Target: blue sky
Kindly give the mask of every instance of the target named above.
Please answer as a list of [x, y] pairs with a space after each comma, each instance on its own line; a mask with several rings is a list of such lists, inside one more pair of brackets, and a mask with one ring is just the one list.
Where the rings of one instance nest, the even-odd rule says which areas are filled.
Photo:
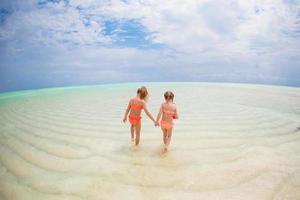
[[36, 88], [121, 82], [154, 81], [184, 81], [229, 82], [267, 84], [295, 86], [300, 87], [300, 2], [295, 0], [267, 0], [255, 1], [233, 0], [214, 1], [204, 0], [188, 0], [184, 2], [180, 0], [166, 1], [82, 0], [1, 0], [0, 8], [0, 92]]

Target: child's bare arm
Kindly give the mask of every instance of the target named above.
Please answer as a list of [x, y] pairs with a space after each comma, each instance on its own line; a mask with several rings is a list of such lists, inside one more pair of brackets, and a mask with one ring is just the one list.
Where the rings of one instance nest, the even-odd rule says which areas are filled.
[[159, 112], [157, 116], [156, 121], [157, 123], [159, 121], [162, 115], [162, 104], [159, 110]]
[[125, 123], [127, 119], [128, 114], [130, 110], [130, 102], [129, 102], [126, 110], [124, 115], [123, 122]]
[[143, 107], [145, 112], [150, 119], [155, 123], [155, 120], [151, 114], [148, 110], [146, 104], [144, 103]]

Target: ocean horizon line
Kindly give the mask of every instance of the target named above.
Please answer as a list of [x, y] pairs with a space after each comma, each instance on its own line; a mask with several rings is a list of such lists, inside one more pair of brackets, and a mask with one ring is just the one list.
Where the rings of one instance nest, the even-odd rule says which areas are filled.
[[30, 94], [32, 92], [37, 92], [63, 90], [80, 89], [98, 87], [109, 87], [109, 86], [113, 87], [113, 86], [117, 87], [119, 86], [134, 85], [138, 86], [143, 85], [149, 85], [170, 84], [198, 84], [219, 85], [228, 85], [233, 86], [231, 85], [244, 86], [249, 86], [270, 87], [274, 87], [278, 88], [278, 87], [294, 89], [300, 89], [300, 86], [279, 85], [273, 84], [250, 83], [230, 82], [212, 82], [202, 81], [204, 82], [198, 81], [175, 81], [171, 82], [165, 81], [142, 81], [140, 82], [117, 82], [105, 83], [93, 84], [73, 85], [67, 86], [49, 87], [33, 88], [16, 90], [10, 91], [0, 92], [0, 100], [4, 98], [6, 98], [22, 95]]

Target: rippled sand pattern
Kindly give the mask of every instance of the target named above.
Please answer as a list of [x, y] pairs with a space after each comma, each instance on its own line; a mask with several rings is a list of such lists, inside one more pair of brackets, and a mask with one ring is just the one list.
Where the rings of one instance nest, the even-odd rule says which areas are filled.
[[300, 88], [295, 88], [248, 85], [190, 83], [182, 84], [171, 84], [146, 84], [151, 95], [148, 105], [151, 112], [156, 116], [162, 97], [163, 91], [170, 89], [174, 91], [176, 103], [181, 117], [176, 123], [170, 150], [167, 154], [162, 154], [162, 134], [159, 128], [155, 128], [144, 114], [140, 148], [135, 148], [130, 142], [129, 125], [121, 122], [124, 110], [129, 98], [135, 94], [138, 85], [130, 84], [75, 88], [37, 90], [0, 94], [0, 199], [42, 200], [55, 199], [102, 199], [214, 199], [243, 200], [272, 199], [279, 200], [288, 199], [293, 200], [300, 199]]

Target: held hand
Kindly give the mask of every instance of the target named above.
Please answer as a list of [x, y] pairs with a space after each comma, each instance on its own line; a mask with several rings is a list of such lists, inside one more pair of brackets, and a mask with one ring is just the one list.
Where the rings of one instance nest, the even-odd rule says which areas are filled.
[[125, 116], [123, 119], [124, 124], [125, 122], [126, 124], [127, 119]]
[[159, 122], [157, 121], [155, 121], [155, 126], [159, 126]]

